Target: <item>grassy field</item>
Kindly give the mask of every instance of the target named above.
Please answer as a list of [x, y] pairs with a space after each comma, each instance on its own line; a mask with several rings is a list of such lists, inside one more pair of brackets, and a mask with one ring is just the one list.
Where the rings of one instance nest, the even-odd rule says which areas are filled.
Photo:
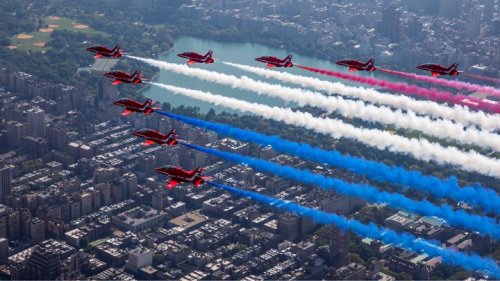
[[15, 49], [19, 49], [33, 51], [42, 51], [46, 50], [45, 43], [49, 41], [51, 33], [55, 30], [63, 30], [75, 32], [84, 32], [88, 34], [99, 34], [106, 36], [107, 34], [103, 32], [97, 31], [84, 24], [81, 24], [71, 19], [65, 18], [53, 17], [49, 17], [44, 20], [44, 27], [32, 32], [19, 34], [11, 38], [11, 46], [8, 48]]

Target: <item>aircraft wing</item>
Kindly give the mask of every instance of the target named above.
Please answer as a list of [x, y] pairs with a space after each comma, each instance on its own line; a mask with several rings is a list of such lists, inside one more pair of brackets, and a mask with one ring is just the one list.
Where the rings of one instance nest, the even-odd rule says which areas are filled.
[[268, 63], [267, 66], [268, 68], [272, 68], [276, 66], [275, 65], [270, 63]]
[[180, 182], [176, 180], [178, 179], [173, 178], [167, 183], [167, 186], [166, 184], [167, 189], [171, 189], [177, 186]]
[[121, 115], [123, 116], [127, 116], [131, 114], [133, 111], [129, 110], [124, 110]]
[[349, 67], [349, 71], [352, 72], [353, 72], [357, 71], [357, 69], [353, 67]]
[[104, 57], [100, 54], [96, 54], [94, 57], [96, 59]]
[[118, 85], [122, 83], [123, 82], [117, 79], [113, 81], [112, 84], [113, 85]]
[[142, 144], [145, 146], [149, 146], [155, 144], [155, 142], [151, 140], [147, 140]]
[[187, 61], [188, 66], [189, 65], [191, 65], [197, 62], [195, 61], [190, 59], [190, 60]]
[[432, 77], [436, 77], [440, 75], [440, 74], [436, 72], [432, 72]]

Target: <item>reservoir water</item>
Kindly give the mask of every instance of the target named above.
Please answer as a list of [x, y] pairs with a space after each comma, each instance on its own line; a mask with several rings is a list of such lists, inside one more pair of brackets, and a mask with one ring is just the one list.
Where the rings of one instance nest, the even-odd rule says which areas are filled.
[[[257, 62], [254, 58], [266, 55], [272, 55], [283, 59], [287, 54], [287, 50], [270, 48], [262, 45], [247, 43], [232, 43], [207, 40], [190, 37], [181, 37], [174, 41], [174, 48], [172, 52], [160, 56], [160, 60], [173, 63], [185, 64], [186, 60], [176, 56], [180, 52], [191, 51], [205, 54], [208, 50], [213, 50], [216, 63], [210, 64], [194, 64], [190, 67], [201, 68], [238, 76], [244, 75], [259, 80], [277, 84], [282, 83], [272, 79], [269, 80], [234, 68], [217, 62], [222, 61], [232, 62], [265, 68], [265, 64]], [[160, 83], [171, 84], [176, 86], [212, 92], [212, 93], [231, 97], [252, 102], [256, 102], [273, 106], [282, 106], [292, 107], [296, 105], [287, 103], [280, 99], [259, 95], [249, 91], [237, 89], [204, 81], [198, 79], [161, 70], [159, 75], [154, 81]], [[169, 102], [174, 108], [181, 105], [199, 107], [201, 112], [206, 112], [213, 107], [217, 112], [224, 111], [233, 112], [227, 108], [217, 107], [210, 104], [186, 97], [173, 94], [163, 89], [153, 86], [144, 91], [145, 96], [161, 102]], [[293, 54], [293, 62], [303, 65], [345, 72], [348, 70], [330, 62], [311, 57]], [[319, 74], [311, 73], [305, 70], [291, 67], [287, 69], [275, 68], [272, 70], [283, 71], [306, 76], [317, 77], [323, 80], [339, 81], [339, 79]], [[374, 75], [373, 73], [357, 72], [356, 75]], [[394, 77], [388, 77], [381, 73], [376, 75], [395, 80]], [[342, 80], [342, 84], [359, 85], [346, 82]], [[369, 58], [358, 58], [362, 60]]]

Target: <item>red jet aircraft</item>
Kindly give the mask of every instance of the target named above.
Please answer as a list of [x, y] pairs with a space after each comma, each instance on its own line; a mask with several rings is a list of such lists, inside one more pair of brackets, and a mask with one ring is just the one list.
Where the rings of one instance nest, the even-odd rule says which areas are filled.
[[450, 67], [447, 68], [441, 65], [428, 63], [429, 64], [425, 64], [415, 67], [422, 70], [429, 71], [431, 72], [433, 77], [436, 77], [440, 75], [445, 75], [456, 76], [460, 73], [457, 69], [458, 65], [457, 63], [453, 63]]
[[115, 80], [111, 83], [114, 85], [118, 85], [122, 83], [128, 83], [137, 84], [142, 83], [142, 75], [140, 70], [137, 70], [131, 75], [122, 71], [109, 72], [105, 72], [103, 75], [110, 78], [112, 78]]
[[204, 55], [199, 54], [194, 52], [185, 52], [177, 55], [179, 56], [179, 57], [188, 59], [187, 64], [192, 65], [190, 64], [199, 63], [203, 63], [207, 64], [214, 63], [214, 59], [212, 57], [213, 52], [210, 50]]
[[267, 67], [269, 68], [276, 67], [283, 67], [287, 68], [293, 66], [292, 60], [292, 56], [290, 53], [287, 57], [282, 60], [273, 56], [265, 56], [259, 57], [254, 59], [260, 62], [267, 63]]
[[374, 65], [375, 60], [372, 58], [365, 63], [364, 63], [357, 60], [345, 60], [337, 61], [336, 64], [344, 66], [349, 67], [349, 71], [353, 72], [358, 70], [363, 71], [368, 71], [370, 72], [376, 70], [376, 68]]
[[112, 49], [108, 49], [107, 47], [100, 45], [90, 47], [85, 50], [89, 51], [95, 53], [94, 59], [95, 58], [109, 57], [118, 58], [122, 56], [122, 51], [121, 53], [120, 45], [116, 44]]
[[205, 179], [211, 178], [209, 177], [200, 175], [206, 170], [203, 168], [196, 168], [195, 170], [191, 170], [187, 171], [180, 168], [181, 167], [176, 167], [167, 165], [167, 166], [160, 167], [155, 169], [156, 172], [165, 175], [170, 176], [171, 178], [167, 185], [167, 189], [171, 189], [178, 185], [179, 183], [188, 182], [192, 183], [194, 186], [198, 186], [204, 183]]
[[134, 112], [141, 113], [143, 113], [147, 115], [154, 111], [155, 109], [157, 109], [152, 107], [153, 103], [151, 99], [147, 99], [145, 103], [141, 104], [141, 103], [131, 99], [125, 98], [113, 101], [113, 104], [120, 106], [125, 108], [121, 115], [126, 116]]
[[154, 130], [150, 129], [144, 129], [133, 132], [131, 133], [137, 137], [141, 137], [146, 139], [147, 140], [143, 143], [146, 147], [147, 146], [157, 143], [155, 144], [163, 145], [172, 146], [178, 143], [177, 140], [178, 135], [176, 133], [175, 129], [172, 129], [168, 134], [164, 134]]

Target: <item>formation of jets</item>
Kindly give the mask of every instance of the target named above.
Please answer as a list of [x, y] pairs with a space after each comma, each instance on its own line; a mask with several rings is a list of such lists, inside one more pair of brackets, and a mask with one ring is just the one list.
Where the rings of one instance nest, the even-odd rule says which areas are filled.
[[[180, 167], [168, 166], [164, 166], [155, 169], [156, 172], [165, 175], [170, 176], [170, 179], [166, 187], [169, 189], [173, 188], [180, 183], [192, 183], [195, 187], [205, 183], [203, 182], [210, 177], [202, 176], [202, 172], [206, 169], [202, 168], [198, 168], [194, 170], [184, 170]], [[178, 136], [174, 128], [169, 133], [165, 134], [151, 129], [142, 129], [132, 132], [131, 134], [138, 137], [146, 139], [143, 143], [143, 145], [148, 146], [156, 144], [161, 145], [173, 146], [178, 144]], [[126, 116], [134, 112], [140, 113], [149, 114], [156, 109], [152, 107], [153, 103], [152, 100], [148, 99], [143, 103], [130, 99], [126, 98], [114, 101], [113, 104], [120, 106], [125, 107], [125, 111], [123, 111], [122, 116]]]
[[[124, 83], [141, 84], [143, 80], [140, 70], [136, 70], [132, 75], [122, 71], [107, 72], [102, 75], [114, 79], [112, 83], [113, 85], [117, 85]], [[429, 71], [434, 78], [441, 75], [457, 76], [461, 72], [457, 70], [459, 64], [455, 63], [448, 67], [442, 66], [438, 64], [427, 63], [416, 67], [422, 70]], [[375, 60], [372, 58], [365, 62], [361, 62], [354, 59], [348, 59], [337, 61], [336, 64], [348, 67], [349, 71], [366, 71], [371, 72], [376, 70], [375, 64]], [[120, 58], [123, 54], [118, 44], [111, 48], [101, 45], [94, 46], [87, 48], [87, 51], [95, 53], [94, 58]], [[187, 59], [187, 64], [201, 63], [210, 64], [216, 62], [213, 58], [213, 51], [210, 50], [204, 55], [191, 51], [185, 52], [178, 54], [179, 57]], [[278, 58], [274, 56], [263, 56], [254, 59], [257, 61], [265, 63], [268, 68], [278, 67], [282, 67], [286, 68], [293, 67], [292, 57], [291, 53], [283, 59]]]
[[[168, 166], [164, 166], [154, 169], [157, 173], [169, 176], [170, 180], [167, 184], [167, 188], [170, 189], [181, 183], [192, 183], [195, 187], [203, 184], [208, 177], [201, 174], [206, 170], [200, 167], [193, 170], [184, 170], [180, 167]], [[172, 146], [178, 143], [176, 131], [173, 128], [169, 133], [165, 134], [151, 129], [144, 129], [132, 132], [133, 135], [147, 140], [143, 143], [146, 147], [154, 144]], [[143, 103], [127, 98], [117, 100], [113, 101], [114, 104], [125, 108], [121, 115], [126, 116], [132, 113], [142, 113], [147, 115], [155, 111], [152, 100], [148, 99]], [[122, 71], [104, 72], [104, 76], [114, 79], [112, 85], [118, 85], [122, 83], [140, 84], [143, 80], [142, 75], [140, 70], [136, 70], [132, 75]], [[371, 72], [376, 70], [375, 61], [372, 57], [366, 62], [362, 62], [352, 59], [347, 59], [335, 62], [336, 64], [348, 67], [350, 71], [366, 71]], [[455, 76], [460, 73], [457, 69], [458, 65], [455, 63], [448, 67], [428, 63], [416, 67], [419, 69], [431, 72], [432, 76], [446, 75]], [[123, 54], [118, 44], [111, 49], [100, 45], [87, 48], [87, 51], [95, 53], [94, 58], [120, 58]], [[293, 66], [291, 53], [283, 59], [272, 56], [264, 56], [255, 58], [256, 61], [265, 63], [268, 68], [279, 67], [289, 68]], [[194, 52], [186, 52], [178, 54], [179, 57], [187, 59], [187, 64], [202, 63], [209, 64], [214, 63], [213, 52], [210, 50], [204, 55]]]

